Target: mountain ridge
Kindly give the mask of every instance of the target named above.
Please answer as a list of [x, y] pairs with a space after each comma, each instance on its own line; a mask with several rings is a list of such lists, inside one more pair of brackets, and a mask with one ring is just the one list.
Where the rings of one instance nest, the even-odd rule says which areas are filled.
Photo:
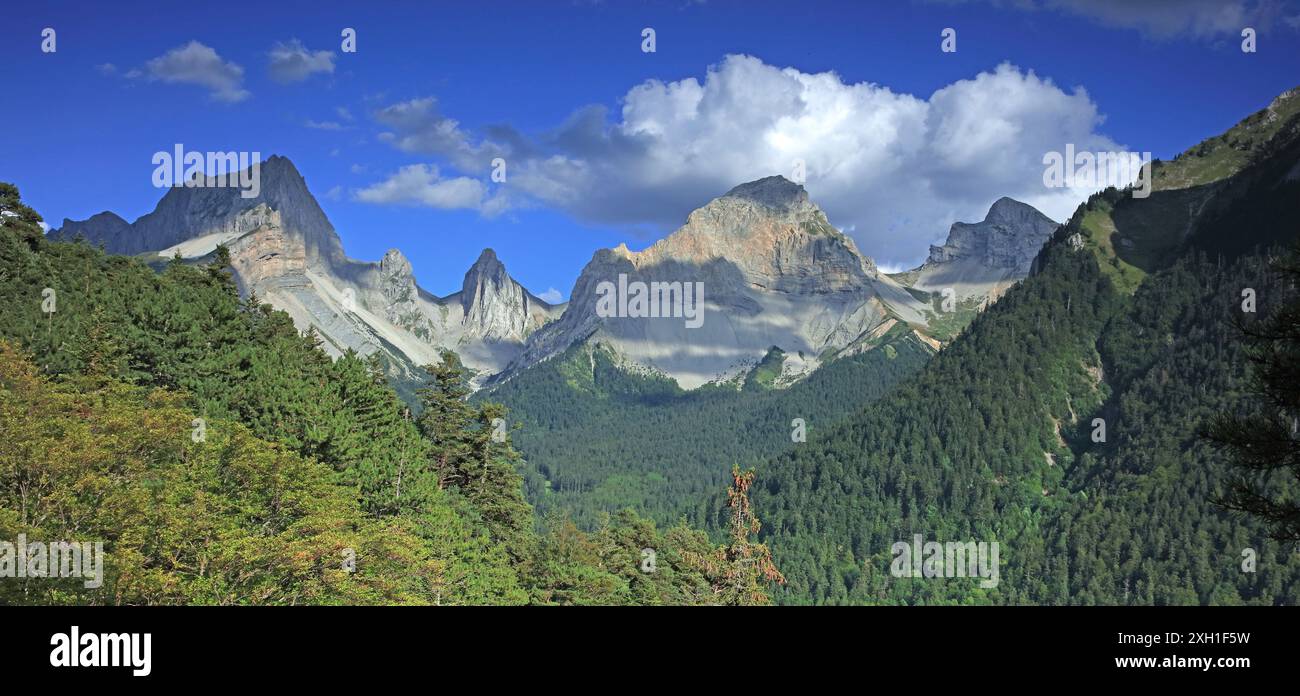
[[512, 278], [492, 251], [487, 249], [465, 277], [486, 279], [479, 292], [458, 292], [442, 298], [417, 286], [410, 261], [398, 249], [390, 249], [378, 263], [347, 258], [337, 233], [291, 160], [274, 154], [259, 165], [259, 196], [244, 199], [235, 187], [169, 187], [153, 211], [130, 223], [108, 211], [81, 222], [68, 220], [48, 237], [63, 242], [80, 237], [113, 253], [170, 258], [177, 255], [190, 262], [210, 262], [218, 245], [228, 248], [236, 283], [244, 297], [253, 294], [288, 313], [301, 330], [313, 329], [321, 336], [326, 352], [336, 356], [350, 349], [367, 355], [379, 352], [392, 379], [412, 384], [423, 380], [421, 367], [437, 362], [440, 349], [459, 352], [466, 365], [484, 375], [498, 371], [521, 347], [528, 334], [563, 310], [540, 300]]
[[[941, 314], [937, 304], [879, 271], [852, 239], [833, 226], [803, 186], [777, 174], [739, 184], [689, 214], [684, 225], [640, 252], [623, 246], [597, 250], [575, 283], [568, 302], [552, 306], [513, 280], [493, 249], [485, 249], [465, 273], [460, 290], [442, 298], [419, 287], [409, 258], [392, 248], [376, 263], [347, 258], [337, 233], [291, 160], [275, 154], [261, 164], [261, 195], [245, 200], [233, 188], [173, 186], [152, 211], [131, 223], [108, 211], [81, 222], [69, 220], [48, 236], [59, 241], [80, 236], [113, 252], [209, 261], [218, 246], [228, 247], [238, 288], [288, 312], [300, 330], [315, 329], [333, 356], [350, 349], [383, 357], [392, 379], [414, 385], [423, 379], [421, 367], [437, 361], [440, 350], [453, 350], [476, 373], [474, 387], [505, 379], [586, 340], [612, 347], [621, 357], [619, 363], [667, 375], [688, 388], [741, 377], [776, 349], [785, 357], [777, 384], [787, 385], [818, 369], [825, 360], [872, 348], [896, 322], [904, 322], [925, 342], [937, 343], [925, 330]], [[595, 299], [602, 282], [620, 278], [704, 288], [702, 307], [709, 324], [694, 332], [671, 317], [617, 318], [597, 316]], [[999, 200], [1008, 220], [1019, 209]], [[944, 341], [951, 329], [936, 335]]]

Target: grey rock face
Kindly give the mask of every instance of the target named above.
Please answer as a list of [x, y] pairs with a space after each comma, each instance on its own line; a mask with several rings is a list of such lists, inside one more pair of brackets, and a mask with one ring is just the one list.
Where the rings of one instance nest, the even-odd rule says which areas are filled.
[[779, 292], [822, 293], [864, 289], [878, 274], [873, 261], [860, 253], [853, 242], [831, 225], [822, 211], [810, 201], [804, 188], [778, 175], [741, 185], [690, 214], [686, 225], [645, 252], [650, 262], [666, 258], [694, 264], [714, 258], [725, 258], [735, 266], [746, 283]]
[[811, 203], [804, 187], [789, 180], [782, 176], [776, 175], [737, 185], [721, 198], [726, 199], [748, 200], [771, 209], [786, 212], [808, 211], [816, 207]]
[[379, 262], [379, 292], [382, 297], [381, 306], [384, 317], [393, 325], [399, 327], [428, 342], [441, 333], [440, 328], [421, 301], [421, 292], [416, 283], [410, 261], [397, 249], [389, 249]]
[[[770, 177], [741, 185], [690, 214], [684, 226], [642, 252], [631, 252], [625, 245], [596, 252], [579, 277], [563, 316], [530, 335], [524, 351], [502, 378], [582, 342], [609, 345], [625, 362], [670, 375], [687, 389], [730, 376], [757, 363], [774, 345], [789, 355], [818, 355], [843, 349], [893, 315], [920, 324], [926, 323], [920, 303], [894, 282], [878, 273], [873, 262], [861, 254], [851, 240], [832, 226], [802, 187], [781, 177]], [[680, 284], [683, 289], [703, 284], [703, 325], [688, 327], [684, 316], [600, 316], [597, 312], [601, 283], [617, 283], [622, 275], [629, 282]]]
[[81, 222], [67, 221], [49, 237], [67, 241], [79, 234], [112, 253], [132, 255], [155, 252], [195, 260], [205, 259], [219, 243], [229, 247], [235, 280], [244, 296], [253, 293], [291, 316], [300, 330], [316, 328], [327, 352], [337, 355], [350, 348], [364, 355], [379, 353], [385, 357], [391, 375], [399, 379], [416, 379], [419, 367], [436, 361], [439, 350], [446, 348], [459, 352], [466, 365], [485, 374], [496, 373], [522, 350], [524, 338], [562, 311], [539, 300], [511, 278], [492, 250], [486, 250], [466, 275], [462, 292], [441, 299], [417, 286], [410, 261], [397, 249], [389, 250], [377, 264], [347, 259], [337, 234], [293, 165], [287, 158], [273, 156], [259, 165], [260, 196], [246, 200], [238, 187], [174, 187], [167, 190], [153, 212], [130, 224], [108, 211]]
[[258, 166], [257, 174], [260, 178], [259, 197], [243, 199], [240, 188], [234, 186], [170, 187], [154, 210], [124, 228], [120, 217], [104, 212], [84, 222], [65, 221], [63, 227], [50, 233], [52, 239], [69, 241], [79, 232], [93, 243], [103, 242], [108, 253], [132, 255], [165, 249], [194, 238], [220, 231], [245, 233], [259, 226], [263, 221], [248, 217], [247, 212], [262, 205], [279, 213], [284, 234], [301, 240], [307, 257], [313, 261], [343, 259], [343, 253], [334, 229], [308, 190], [304, 179], [287, 157], [273, 156]]
[[[779, 176], [742, 184], [690, 214], [683, 227], [640, 253], [623, 246], [597, 251], [576, 282], [568, 304], [551, 307], [513, 279], [493, 250], [486, 248], [464, 276], [460, 291], [442, 299], [418, 287], [410, 260], [393, 248], [377, 263], [347, 259], [335, 231], [294, 166], [285, 158], [273, 157], [261, 164], [261, 196], [243, 200], [238, 188], [171, 188], [153, 211], [131, 224], [108, 212], [82, 222], [68, 221], [50, 237], [67, 240], [79, 233], [117, 254], [156, 252], [201, 261], [220, 243], [228, 246], [238, 287], [289, 313], [300, 330], [315, 329], [332, 355], [349, 350], [384, 356], [393, 378], [412, 379], [445, 348], [456, 351], [481, 381], [494, 374], [504, 378], [579, 343], [605, 344], [627, 364], [671, 375], [688, 388], [743, 373], [775, 347], [788, 356], [782, 372], [801, 376], [815, 370], [825, 357], [871, 348], [872, 341], [900, 322], [923, 331], [930, 317], [929, 306], [884, 273], [810, 201], [806, 189]], [[982, 223], [954, 225], [946, 245], [932, 248], [931, 260], [917, 272], [917, 288], [956, 282], [989, 296], [1010, 277], [1023, 277], [1029, 261], [1056, 225], [1029, 206], [1002, 198]], [[689, 327], [684, 315], [598, 316], [601, 283], [617, 283], [621, 275], [629, 282], [676, 284], [683, 290], [703, 285], [702, 324]]]
[[1023, 276], [1027, 273], [1031, 262], [1056, 227], [1056, 223], [1029, 205], [1004, 197], [995, 202], [982, 222], [974, 223], [957, 222], [952, 225], [946, 243], [942, 246], [931, 246], [928, 264], [938, 264], [964, 259], [972, 259], [991, 268], [1012, 269]]
[[130, 224], [112, 212], [106, 211], [95, 215], [85, 221], [74, 221], [65, 218], [61, 229], [49, 233], [51, 238], [60, 241], [71, 241], [80, 236], [93, 246], [103, 246], [111, 252], [115, 253], [109, 246], [128, 236], [131, 228]]
[[522, 343], [538, 324], [539, 314], [545, 316], [550, 306], [533, 296], [510, 276], [491, 248], [483, 250], [479, 258], [465, 274], [459, 299], [464, 316], [463, 323], [465, 335], [492, 342], [509, 341]]
[[1034, 258], [1058, 225], [1031, 206], [1005, 197], [994, 202], [984, 221], [976, 223], [955, 223], [951, 226], [947, 240], [943, 246], [931, 246], [929, 258], [922, 266], [907, 273], [911, 288], [933, 293], [951, 291], [961, 300], [973, 300], [984, 306], [997, 299], [1016, 282], [1028, 276]]

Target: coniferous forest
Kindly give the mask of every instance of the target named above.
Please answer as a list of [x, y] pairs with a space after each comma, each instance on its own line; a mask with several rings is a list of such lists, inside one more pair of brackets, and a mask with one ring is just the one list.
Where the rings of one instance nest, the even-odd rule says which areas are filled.
[[[1033, 643], [1021, 663], [1087, 646], [1113, 657], [1142, 642], [1107, 609], [1089, 611], [1089, 626], [1008, 624], [1002, 606], [1245, 607], [1300, 605], [1300, 86], [1300, 0], [853, 2], [320, 3], [309, 11], [286, 4], [47, 3], [6, 7], [0, 171], [0, 605], [58, 616], [189, 613], [188, 606], [854, 606], [928, 625], [936, 606], [999, 606], [970, 635], [1001, 662], [1009, 642]], [[1172, 631], [1246, 631], [1203, 612], [1186, 627], [1161, 614], [1140, 629], [1182, 651]], [[456, 656], [421, 638], [347, 642], [363, 653], [416, 645], [442, 668]], [[274, 656], [292, 664], [291, 649], [321, 641], [302, 617]], [[944, 660], [935, 629], [912, 628], [920, 660]], [[491, 656], [491, 646], [450, 628], [437, 634]], [[187, 639], [159, 631], [160, 656]], [[68, 636], [59, 669], [79, 666]], [[762, 633], [727, 625], [743, 641]]]
[[[683, 397], [652, 380], [604, 368], [600, 358], [566, 356], [487, 392], [521, 415], [526, 478], [551, 482], [529, 497], [584, 517], [631, 503], [661, 521], [683, 517], [707, 530], [720, 530], [716, 499], [705, 491], [734, 461], [757, 468], [754, 499], [764, 524], [761, 535], [788, 581], [773, 596], [790, 604], [1293, 604], [1300, 600], [1300, 569], [1294, 546], [1294, 408], [1283, 387], [1260, 388], [1261, 374], [1279, 385], [1293, 384], [1294, 342], [1288, 322], [1297, 305], [1294, 269], [1300, 217], [1300, 181], [1287, 175], [1300, 155], [1295, 114], [1262, 136], [1248, 133], [1261, 115], [1171, 161], [1157, 163], [1155, 181], [1172, 183], [1145, 200], [1113, 188], [1093, 196], [1045, 245], [1030, 276], [972, 321], [955, 341], [925, 362], [930, 352], [873, 351], [862, 356], [879, 364], [842, 360], [782, 393], [754, 386]], [[892, 544], [918, 534], [927, 539], [999, 540], [1003, 550], [1000, 583], [990, 590], [969, 579], [898, 578], [891, 572]], [[1188, 190], [1172, 185], [1228, 152], [1248, 152], [1248, 165], [1194, 188], [1210, 200], [1174, 213]], [[790, 419], [805, 416], [818, 427], [806, 443], [790, 443]], [[682, 405], [659, 418], [643, 415], [664, 401]], [[562, 453], [580, 449], [589, 456], [566, 460]], [[1245, 289], [1259, 304], [1243, 310]], [[1233, 455], [1254, 444], [1254, 457]], [[1140, 246], [1116, 245], [1121, 234]], [[1261, 345], [1260, 335], [1284, 343]]]
[[[0, 537], [34, 539], [93, 538], [106, 540], [103, 585], [87, 589], [81, 579], [6, 581], [0, 588], [3, 603], [40, 604], [743, 604], [767, 602], [767, 573], [747, 559], [767, 557], [745, 515], [724, 545], [685, 525], [661, 526], [630, 512], [604, 516], [585, 531], [560, 515], [538, 519], [523, 495], [518, 451], [490, 436], [499, 405], [466, 403], [465, 373], [451, 354], [435, 368], [415, 410], [400, 401], [375, 362], [350, 354], [333, 361], [319, 350], [317, 337], [298, 334], [289, 318], [252, 297], [241, 300], [221, 259], [197, 268], [174, 262], [159, 274], [140, 261], [108, 255], [86, 244], [47, 242], [14, 185], [2, 185], [0, 205], [19, 214], [5, 219], [0, 235], [0, 283], [4, 298], [0, 347]], [[747, 498], [739, 471], [731, 482], [735, 510]], [[54, 298], [52, 307], [45, 287], [64, 288]]]
[[[0, 255], [4, 447], [0, 536], [40, 538], [91, 536], [108, 540], [105, 583], [5, 583], [6, 603], [348, 603], [511, 604], [841, 603], [1276, 604], [1300, 600], [1300, 567], [1280, 518], [1297, 485], [1283, 464], [1233, 466], [1232, 418], [1276, 418], [1256, 393], [1271, 358], [1285, 385], [1292, 353], [1266, 350], [1296, 306], [1294, 230], [1273, 221], [1297, 218], [1297, 181], [1277, 178], [1295, 152], [1295, 121], [1224, 188], [1230, 192], [1170, 262], [1148, 266], [1130, 292], [1117, 280], [1127, 262], [1107, 253], [1090, 221], [1097, 210], [1117, 219], [1149, 204], [1112, 189], [1092, 197], [1043, 247], [1032, 275], [979, 315], [938, 354], [904, 332], [883, 336], [879, 349], [838, 361], [786, 390], [754, 380], [685, 392], [669, 380], [626, 372], [599, 349], [574, 350], [517, 379], [473, 394], [456, 353], [445, 351], [412, 402], [398, 398], [377, 358], [325, 356], [317, 338], [253, 295], [240, 299], [224, 248], [200, 266], [175, 259], [160, 269], [77, 242], [48, 241], [14, 186], [5, 184]], [[890, 575], [891, 542], [913, 536], [997, 539], [1005, 549], [995, 589], [957, 578], [934, 584]], [[494, 424], [512, 410], [521, 414], [505, 437], [494, 437]], [[1244, 287], [1261, 299], [1257, 313], [1238, 312]], [[813, 423], [804, 443], [790, 439], [795, 417]], [[1241, 572], [1243, 552], [1256, 559], [1258, 572]]]

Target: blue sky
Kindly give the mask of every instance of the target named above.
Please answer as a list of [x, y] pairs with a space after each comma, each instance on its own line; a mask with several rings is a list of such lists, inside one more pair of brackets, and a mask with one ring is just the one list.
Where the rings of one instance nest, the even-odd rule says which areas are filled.
[[[640, 249], [672, 230], [693, 209], [738, 183], [783, 171], [793, 152], [807, 158], [809, 192], [869, 255], [891, 268], [920, 260], [955, 219], [977, 219], [1000, 194], [1029, 200], [1059, 219], [1081, 192], [1038, 191], [1043, 150], [1066, 141], [1170, 156], [1226, 128], [1300, 82], [1300, 8], [1293, 2], [1132, 3], [1078, 0], [1016, 2], [638, 2], [533, 2], [346, 3], [156, 3], [14, 2], [0, 30], [0, 65], [6, 105], [0, 112], [0, 180], [12, 180], [52, 226], [110, 209], [130, 221], [151, 210], [162, 193], [151, 184], [152, 154], [181, 142], [188, 150], [255, 151], [292, 158], [337, 229], [350, 256], [373, 261], [394, 246], [410, 257], [421, 285], [438, 294], [453, 292], [482, 247], [493, 246], [514, 276], [537, 294], [553, 289], [565, 296], [594, 249], [625, 243]], [[1241, 52], [1241, 26], [1257, 28], [1258, 52]], [[357, 52], [339, 51], [344, 26], [357, 30]], [[489, 180], [494, 155], [506, 160], [507, 183]], [[941, 30], [957, 30], [957, 52], [940, 52]], [[39, 50], [45, 26], [57, 31], [57, 52]], [[655, 29], [656, 52], [642, 52], [642, 28]]]

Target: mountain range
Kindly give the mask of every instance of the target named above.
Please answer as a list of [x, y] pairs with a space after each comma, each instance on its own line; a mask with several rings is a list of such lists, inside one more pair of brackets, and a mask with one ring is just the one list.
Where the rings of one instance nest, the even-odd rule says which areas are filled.
[[[437, 560], [483, 567], [454, 569], [456, 601], [586, 602], [606, 571], [625, 572], [627, 589], [675, 576], [683, 561], [722, 559], [755, 531], [784, 578], [772, 598], [789, 604], [1294, 604], [1300, 601], [1300, 566], [1273, 513], [1225, 506], [1223, 493], [1253, 479], [1284, 503], [1298, 498], [1291, 471], [1256, 471], [1250, 446], [1226, 453], [1205, 426], [1247, 415], [1285, 446], [1294, 444], [1294, 404], [1265, 385], [1285, 383], [1295, 337], [1266, 330], [1300, 307], [1294, 282], [1300, 210], [1300, 92], [1291, 90], [1228, 130], [1154, 166], [1149, 198], [1111, 187], [1088, 198], [1062, 226], [1013, 201], [997, 200], [983, 222], [957, 223], [920, 268], [884, 275], [791, 183], [776, 176], [741, 185], [693, 213], [682, 228], [644, 251], [598, 250], [565, 306], [547, 307], [512, 280], [490, 250], [475, 263], [458, 293], [441, 299], [419, 289], [400, 251], [374, 263], [350, 260], [292, 164], [277, 157], [256, 201], [203, 189], [169, 191], [155, 212], [131, 225], [108, 213], [55, 231], [136, 254], [136, 261], [44, 239], [14, 186], [0, 183], [0, 283], [13, 302], [1, 304], [3, 381], [15, 472], [8, 507], [26, 510], [34, 480], [44, 519], [68, 529], [90, 522], [150, 573], [173, 564], [203, 602], [242, 596], [271, 597], [290, 585], [273, 575], [256, 594], [214, 595], [191, 550], [223, 547], [210, 532], [249, 529], [261, 564], [267, 528], [296, 507], [348, 512], [283, 527], [284, 554], [303, 559], [303, 533], [356, 528], [365, 509], [419, 523]], [[411, 351], [450, 346], [482, 362], [479, 392], [467, 400], [455, 368], [442, 371], [416, 421], [369, 363], [350, 353], [331, 361], [298, 332], [309, 328], [338, 352], [343, 337], [416, 373]], [[992, 578], [895, 573], [894, 547], [915, 538], [1001, 546]], [[705, 283], [703, 325], [693, 330], [682, 317], [608, 313], [610, 288]], [[423, 543], [386, 523], [372, 529], [399, 578], [418, 566], [400, 554]], [[653, 350], [674, 340], [694, 351], [722, 346], [753, 367], [678, 359]], [[286, 314], [242, 302], [220, 265], [186, 266], [227, 255], [239, 291], [286, 307]], [[536, 539], [520, 486], [555, 533]], [[648, 547], [673, 571], [646, 578], [639, 565]], [[794, 375], [788, 353], [807, 348], [821, 366]], [[206, 421], [218, 447], [200, 446], [189, 426]], [[346, 538], [329, 535], [315, 558], [333, 555]], [[509, 575], [538, 572], [526, 596]], [[170, 578], [147, 601], [176, 600]], [[249, 560], [237, 553], [229, 577], [246, 577]], [[491, 430], [506, 416], [514, 433], [499, 442]], [[743, 550], [725, 585], [755, 557]], [[654, 594], [642, 604], [682, 602]]]
[[233, 274], [243, 296], [252, 294], [289, 314], [301, 330], [315, 330], [328, 353], [337, 356], [350, 349], [366, 356], [378, 352], [395, 382], [411, 384], [422, 380], [420, 367], [437, 362], [440, 349], [457, 351], [464, 363], [482, 374], [495, 374], [519, 353], [528, 335], [564, 311], [536, 297], [511, 278], [492, 250], [487, 248], [465, 274], [461, 291], [441, 298], [417, 286], [409, 260], [398, 249], [390, 249], [379, 262], [358, 261], [345, 256], [339, 236], [308, 189], [306, 182], [289, 159], [274, 155], [261, 164], [261, 195], [246, 200], [233, 187], [170, 187], [154, 211], [129, 224], [109, 211], [83, 221], [67, 221], [49, 237], [68, 241], [79, 236], [114, 253], [151, 257], [157, 264], [178, 255], [187, 262], [210, 262], [219, 244], [228, 247]]
[[[410, 263], [400, 250], [390, 249], [378, 263], [352, 259], [300, 173], [286, 157], [272, 156], [260, 166], [260, 195], [244, 199], [237, 188], [204, 185], [168, 188], [154, 211], [131, 223], [108, 211], [82, 221], [67, 220], [49, 236], [65, 242], [80, 237], [113, 253], [143, 257], [158, 265], [176, 256], [193, 263], [211, 262], [218, 246], [226, 246], [241, 295], [253, 295], [290, 315], [300, 330], [315, 330], [329, 353], [379, 354], [391, 379], [408, 393], [443, 348], [454, 351], [475, 374], [474, 385], [497, 384], [578, 344], [607, 347], [624, 368], [667, 376], [689, 390], [708, 383], [741, 381], [774, 354], [781, 357], [775, 384], [784, 387], [806, 377], [825, 362], [874, 348], [883, 334], [900, 325], [936, 349], [981, 308], [1029, 271], [1029, 262], [1056, 225], [1032, 207], [1006, 198], [995, 201], [984, 222], [954, 224], [944, 245], [932, 247], [929, 259], [919, 269], [892, 276], [884, 273], [810, 201], [805, 188], [777, 175], [742, 184], [690, 214], [684, 226], [642, 251], [599, 249], [582, 271], [566, 304], [550, 305], [515, 281], [492, 249], [486, 249], [464, 276], [461, 291], [441, 298], [418, 286]], [[619, 283], [702, 284], [702, 323], [694, 328], [678, 317], [602, 316], [596, 307], [601, 286]], [[956, 304], [942, 302], [948, 289]]]
[[[959, 337], [881, 399], [849, 412], [823, 432], [758, 463], [756, 505], [767, 513], [764, 535], [789, 582], [778, 600], [791, 603], [1208, 604], [1295, 604], [1300, 581], [1294, 544], [1280, 542], [1258, 513], [1240, 514], [1218, 501], [1243, 480], [1268, 482], [1270, 491], [1293, 501], [1297, 482], [1290, 472], [1264, 473], [1281, 458], [1263, 454], [1260, 470], [1249, 470], [1206, 437], [1206, 427], [1224, 414], [1277, 413], [1282, 433], [1294, 432], [1287, 410], [1259, 392], [1259, 367], [1277, 347], [1277, 339], [1258, 329], [1257, 317], [1292, 316], [1297, 298], [1293, 276], [1300, 230], [1300, 91], [1290, 90], [1225, 132], [1153, 166], [1153, 192], [1145, 199], [1111, 187], [1088, 198], [1036, 254], [1030, 275], [974, 319]], [[890, 574], [890, 545], [915, 536], [1000, 541], [1003, 554], [1002, 581], [993, 588], [958, 579], [933, 582]], [[1239, 562], [1258, 553], [1260, 572]], [[1256, 294], [1268, 307], [1242, 304]]]

